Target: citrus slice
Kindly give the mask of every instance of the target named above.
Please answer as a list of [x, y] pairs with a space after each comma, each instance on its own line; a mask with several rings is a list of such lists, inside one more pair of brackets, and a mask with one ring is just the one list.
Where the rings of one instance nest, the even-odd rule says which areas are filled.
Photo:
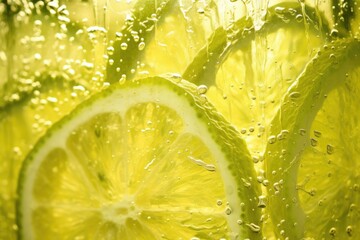
[[158, 76], [111, 87], [82, 104], [63, 120], [55, 124], [37, 144], [24, 162], [18, 186], [19, 199], [17, 212], [20, 237], [28, 239], [49, 239], [56, 235], [59, 239], [88, 239], [100, 237], [107, 239], [231, 239], [241, 238], [260, 239], [259, 186], [255, 178], [255, 173], [250, 156], [243, 141], [232, 127], [226, 123], [197, 91], [194, 85], [181, 81], [181, 86]]
[[[212, 40], [207, 47], [202, 49], [199, 55], [200, 60], [196, 58], [192, 65], [188, 67], [184, 75], [199, 84], [204, 84], [208, 86], [207, 96], [214, 105], [225, 117], [229, 121], [235, 125], [245, 138], [255, 162], [261, 162], [269, 135], [269, 126], [271, 121], [281, 105], [281, 98], [302, 70], [310, 57], [314, 55], [324, 40], [318, 36], [319, 32], [313, 25], [305, 26], [302, 8], [299, 3], [282, 3], [269, 8], [267, 12], [266, 21], [260, 30], [255, 31], [254, 25], [249, 18], [241, 18], [229, 28], [224, 30], [219, 29], [214, 35]], [[201, 60], [206, 67], [201, 73], [198, 69], [202, 69]], [[307, 7], [307, 11], [313, 10]]]
[[347, 62], [348, 69], [342, 69], [337, 76], [338, 86], [327, 94], [323, 104], [317, 113], [308, 131], [307, 145], [300, 159], [299, 174], [297, 186], [300, 202], [306, 216], [305, 229], [305, 236], [315, 239], [360, 239], [360, 210], [359, 206], [360, 200], [360, 175], [359, 144], [360, 140], [359, 131], [359, 114], [356, 109], [360, 101], [359, 94], [360, 88], [359, 79], [360, 69], [358, 57]]
[[[359, 199], [358, 192], [354, 191], [358, 177], [356, 146], [352, 143], [353, 139], [338, 133], [337, 128], [349, 131], [343, 124], [347, 125], [351, 128], [358, 117], [357, 113], [351, 114], [358, 86], [357, 79], [346, 79], [349, 73], [354, 73], [353, 77], [357, 77], [360, 47], [359, 39], [343, 39], [324, 46], [319, 52], [307, 65], [305, 69], [283, 98], [281, 108], [272, 121], [270, 135], [265, 155], [267, 172], [267, 177], [269, 181], [268, 194], [272, 208], [269, 208], [277, 235], [292, 239], [300, 239], [307, 237], [330, 239], [336, 235], [336, 231], [342, 231], [340, 239], [344, 239], [347, 235], [346, 230], [347, 226], [357, 225], [360, 219], [358, 210], [353, 206]], [[334, 121], [334, 116], [343, 118], [344, 122]], [[327, 161], [334, 162], [335, 166], [328, 165]], [[327, 208], [318, 207], [319, 203]], [[345, 99], [352, 106], [347, 106]], [[354, 134], [355, 140], [358, 135]], [[345, 150], [349, 147], [349, 151]]]
[[[34, 88], [31, 93], [26, 92], [20, 95], [13, 94], [13, 102], [6, 102], [5, 106], [0, 106], [0, 143], [3, 145], [0, 149], [0, 173], [1, 177], [0, 186], [0, 229], [1, 229], [0, 239], [14, 239], [9, 236], [16, 233], [15, 215], [15, 201], [18, 175], [24, 158], [37, 141], [54, 122], [58, 121], [61, 117], [70, 112], [75, 106], [88, 97], [91, 92], [84, 87], [73, 82], [69, 82], [58, 76], [40, 76], [34, 83]], [[1, 238], [2, 234], [5, 235]]]

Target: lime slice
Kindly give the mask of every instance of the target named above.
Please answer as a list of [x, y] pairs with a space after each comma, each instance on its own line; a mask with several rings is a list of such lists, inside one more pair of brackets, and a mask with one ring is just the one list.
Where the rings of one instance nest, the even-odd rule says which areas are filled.
[[13, 239], [8, 236], [16, 232], [15, 215], [15, 203], [18, 174], [23, 160], [26, 155], [36, 142], [52, 124], [66, 114], [82, 101], [87, 98], [90, 92], [84, 87], [73, 82], [69, 82], [58, 76], [42, 76], [37, 79], [36, 83], [39, 83], [34, 88], [31, 93], [24, 93], [18, 97], [14, 94], [12, 102], [7, 102], [4, 106], [0, 106], [0, 141], [2, 145], [0, 149], [0, 174], [2, 177], [0, 183], [0, 232], [6, 236], [2, 239]]
[[305, 228], [305, 236], [315, 239], [329, 239], [333, 238], [340, 239], [360, 239], [360, 210], [359, 206], [360, 200], [360, 161], [358, 157], [359, 153], [359, 115], [356, 109], [360, 101], [359, 94], [360, 89], [359, 78], [360, 71], [359, 67], [359, 56], [347, 63], [350, 69], [341, 69], [336, 80], [341, 81], [338, 86], [327, 94], [324, 103], [316, 115], [309, 129], [306, 149], [300, 159], [301, 161], [297, 186], [300, 202], [306, 217]]
[[230, 239], [241, 238], [260, 239], [259, 186], [255, 178], [255, 173], [250, 156], [243, 141], [236, 132], [207, 102], [203, 95], [198, 95], [196, 87], [181, 80], [181, 87], [166, 79], [155, 77], [112, 87], [87, 101], [60, 122], [56, 123], [44, 137], [39, 141], [24, 163], [19, 181], [18, 221], [20, 236], [27, 239], [50, 238], [55, 235], [62, 239], [87, 239], [101, 237], [108, 239], [174, 239], [178, 238], [191, 239]]
[[112, 45], [108, 47], [108, 51], [109, 59], [107, 65], [107, 77], [113, 82], [123, 81], [132, 78], [137, 70], [140, 69], [142, 64], [141, 59], [149, 42], [153, 39], [158, 21], [163, 20], [162, 18], [169, 13], [175, 2], [175, 0], [162, 0], [156, 1], [138, 0], [131, 12], [125, 16], [125, 23], [121, 31], [115, 33], [116, 37]]
[[269, 127], [271, 121], [281, 105], [281, 98], [303, 69], [310, 56], [313, 56], [324, 41], [318, 35], [318, 31], [312, 27], [306, 28], [302, 18], [302, 9], [298, 3], [290, 4], [280, 4], [268, 9], [267, 20], [259, 31], [254, 31], [253, 23], [249, 23], [249, 19], [245, 18], [241, 19], [228, 29], [224, 30], [219, 29], [213, 40], [209, 45], [210, 50], [204, 49], [199, 54], [200, 59], [203, 54], [202, 60], [207, 69], [202, 72], [198, 73], [201, 65], [197, 58], [187, 70], [184, 75], [189, 77], [192, 81], [208, 86], [207, 95], [209, 99], [228, 121], [234, 124], [243, 135], [247, 142], [249, 150], [254, 157], [254, 162], [261, 162], [269, 135]]
[[[352, 224], [357, 226], [359, 218], [358, 209], [351, 213], [352, 204], [358, 201], [358, 193], [354, 191], [358, 175], [358, 167], [357, 153], [354, 157], [355, 144], [351, 149], [352, 140], [343, 135], [338, 133], [337, 128], [342, 128], [340, 121], [351, 127], [358, 116], [351, 113], [353, 107], [352, 102], [356, 100], [353, 93], [357, 91], [357, 81], [353, 79], [354, 83], [350, 84], [350, 80], [345, 80], [347, 73], [351, 72], [358, 67], [360, 46], [359, 40], [354, 39], [347, 39], [337, 41], [324, 47], [307, 65], [305, 70], [287, 92], [282, 101], [281, 107], [271, 123], [271, 128], [265, 155], [267, 172], [267, 177], [269, 181], [268, 194], [272, 208], [269, 208], [277, 234], [292, 239], [302, 239], [303, 237], [328, 238], [335, 236], [334, 230], [344, 231], [339, 235], [346, 237], [346, 228]], [[324, 163], [324, 159], [335, 162], [336, 166], [329, 168], [328, 163]], [[341, 112], [342, 119], [338, 122], [333, 121], [334, 117], [339, 118], [336, 114]], [[339, 155], [333, 154], [336, 144]], [[326, 210], [317, 206], [326, 204]], [[353, 85], [354, 89], [349, 90], [349, 86]], [[340, 157], [335, 161], [334, 156]], [[301, 165], [301, 172], [297, 172]], [[328, 93], [330, 98], [327, 104]], [[313, 133], [309, 134], [312, 127]], [[325, 106], [321, 107], [325, 100]], [[313, 122], [317, 113], [317, 119]], [[349, 151], [345, 150], [349, 147]]]

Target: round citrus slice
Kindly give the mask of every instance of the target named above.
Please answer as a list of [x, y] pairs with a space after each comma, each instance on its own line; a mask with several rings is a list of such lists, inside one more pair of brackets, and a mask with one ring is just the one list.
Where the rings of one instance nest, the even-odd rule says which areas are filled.
[[131, 81], [107, 89], [82, 104], [61, 121], [53, 125], [47, 133], [36, 145], [23, 164], [18, 186], [19, 201], [17, 211], [20, 237], [28, 239], [50, 239], [56, 236], [60, 239], [152, 239], [261, 239], [260, 210], [262, 200], [251, 159], [244, 142], [231, 125], [227, 124], [222, 117], [218, 115], [195, 86], [182, 80], [178, 83], [158, 77]]

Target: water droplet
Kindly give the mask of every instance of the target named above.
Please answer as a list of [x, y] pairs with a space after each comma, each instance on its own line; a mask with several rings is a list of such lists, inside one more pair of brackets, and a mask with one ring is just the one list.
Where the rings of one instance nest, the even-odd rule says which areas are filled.
[[197, 92], [200, 96], [200, 94], [205, 94], [206, 93], [208, 89], [206, 85], [199, 85], [197, 88]]
[[124, 42], [123, 43], [122, 42], [120, 46], [121, 50], [126, 50], [128, 46], [128, 44]]
[[332, 236], [335, 236], [336, 235], [336, 231], [337, 231], [335, 227], [333, 227], [329, 230], [329, 234]]
[[140, 42], [138, 45], [138, 50], [141, 51], [145, 48], [145, 42]]

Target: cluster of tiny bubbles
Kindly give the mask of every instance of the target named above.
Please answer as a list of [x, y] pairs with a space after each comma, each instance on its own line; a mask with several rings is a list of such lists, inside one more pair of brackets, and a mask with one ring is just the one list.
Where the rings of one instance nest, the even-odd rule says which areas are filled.
[[302, 15], [297, 13], [297, 11], [296, 10], [292, 8], [288, 8], [282, 7], [279, 6], [274, 9], [275, 13], [279, 19], [280, 18], [283, 22], [287, 23], [291, 21], [290, 17], [295, 17], [296, 20], [301, 21], [301, 20], [297, 18], [301, 18], [302, 20]]

